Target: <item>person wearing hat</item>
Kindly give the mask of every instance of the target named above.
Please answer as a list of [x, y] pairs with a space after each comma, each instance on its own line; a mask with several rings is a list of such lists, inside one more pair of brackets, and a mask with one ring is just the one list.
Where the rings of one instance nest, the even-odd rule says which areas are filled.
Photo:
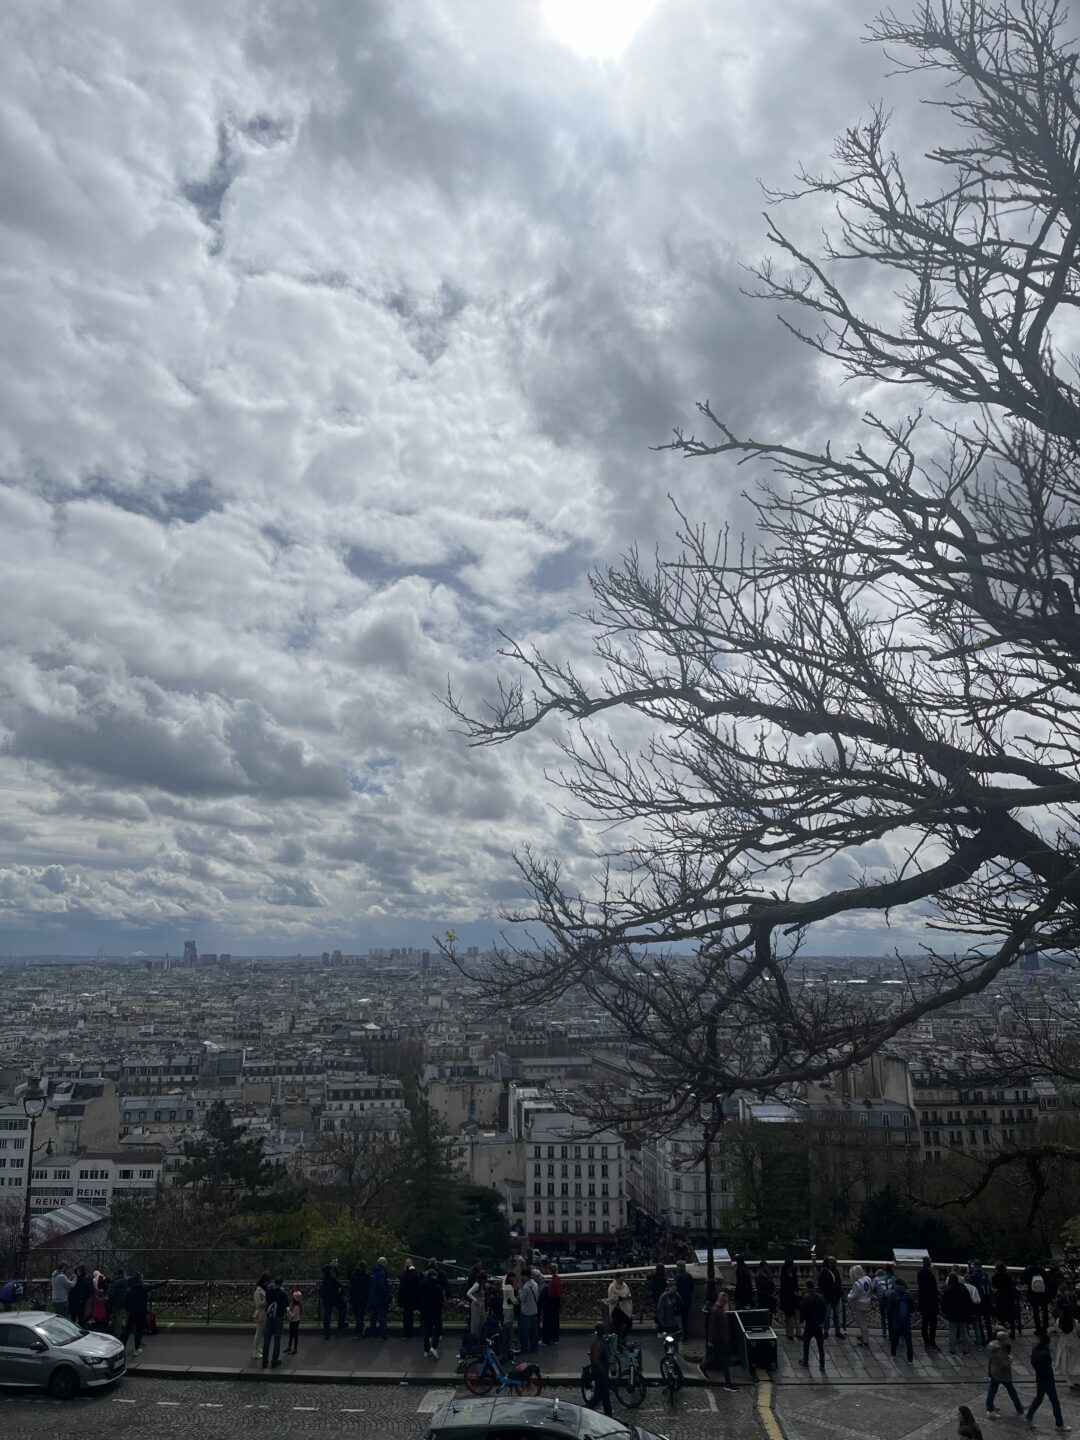
[[302, 1292], [298, 1290], [293, 1290], [287, 1314], [289, 1323], [288, 1340], [285, 1353], [295, 1355], [298, 1350], [298, 1343], [302, 1310]]

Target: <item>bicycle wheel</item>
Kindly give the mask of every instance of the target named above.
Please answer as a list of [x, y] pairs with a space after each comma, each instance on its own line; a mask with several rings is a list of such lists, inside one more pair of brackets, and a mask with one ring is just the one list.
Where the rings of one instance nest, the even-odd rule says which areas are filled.
[[596, 1387], [591, 1365], [587, 1365], [582, 1369], [580, 1388], [583, 1401], [586, 1406], [591, 1407], [595, 1401]]
[[643, 1403], [646, 1393], [646, 1382], [641, 1369], [635, 1366], [617, 1381], [614, 1388], [619, 1401], [625, 1408], [637, 1408]]
[[542, 1379], [539, 1370], [533, 1370], [527, 1377], [523, 1384], [519, 1387], [519, 1391], [522, 1396], [531, 1397], [540, 1396], [542, 1389]]
[[477, 1358], [468, 1363], [464, 1372], [463, 1380], [466, 1387], [472, 1394], [480, 1396], [487, 1395], [495, 1385], [495, 1376], [489, 1365]]

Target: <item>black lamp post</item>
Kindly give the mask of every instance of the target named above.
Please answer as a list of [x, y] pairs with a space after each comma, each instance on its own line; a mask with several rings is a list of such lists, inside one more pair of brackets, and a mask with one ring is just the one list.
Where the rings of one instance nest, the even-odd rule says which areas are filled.
[[36, 1123], [44, 1111], [47, 1101], [47, 1094], [41, 1087], [39, 1077], [31, 1077], [23, 1088], [21, 1096], [22, 1108], [29, 1121], [29, 1140], [23, 1222], [20, 1240], [21, 1258], [21, 1273], [24, 1281], [29, 1279], [29, 1260], [31, 1244], [31, 1191]]
[[706, 1303], [710, 1307], [714, 1304], [717, 1294], [714, 1253], [713, 1212], [711, 1165], [711, 1142], [713, 1138], [711, 1128], [707, 1125], [704, 1131], [704, 1147], [703, 1151], [705, 1182], [705, 1212], [707, 1264]]

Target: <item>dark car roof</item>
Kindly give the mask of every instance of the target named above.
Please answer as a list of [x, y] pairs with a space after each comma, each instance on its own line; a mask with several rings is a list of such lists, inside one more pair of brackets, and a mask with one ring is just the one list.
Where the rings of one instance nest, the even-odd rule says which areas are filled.
[[550, 1398], [521, 1398], [505, 1396], [477, 1398], [468, 1397], [447, 1402], [432, 1416], [432, 1429], [436, 1435], [482, 1431], [485, 1427], [496, 1423], [502, 1426], [519, 1426], [524, 1430], [543, 1427], [550, 1433], [563, 1434], [570, 1440], [577, 1440], [580, 1428], [579, 1406], [560, 1400], [556, 1419], [554, 1400]]

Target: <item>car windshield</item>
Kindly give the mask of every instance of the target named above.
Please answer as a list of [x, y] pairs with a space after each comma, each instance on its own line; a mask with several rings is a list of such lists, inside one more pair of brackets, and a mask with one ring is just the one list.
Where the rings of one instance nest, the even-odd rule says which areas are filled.
[[59, 1316], [45, 1319], [33, 1327], [38, 1334], [52, 1345], [61, 1346], [66, 1345], [81, 1337], [84, 1332], [72, 1322]]

